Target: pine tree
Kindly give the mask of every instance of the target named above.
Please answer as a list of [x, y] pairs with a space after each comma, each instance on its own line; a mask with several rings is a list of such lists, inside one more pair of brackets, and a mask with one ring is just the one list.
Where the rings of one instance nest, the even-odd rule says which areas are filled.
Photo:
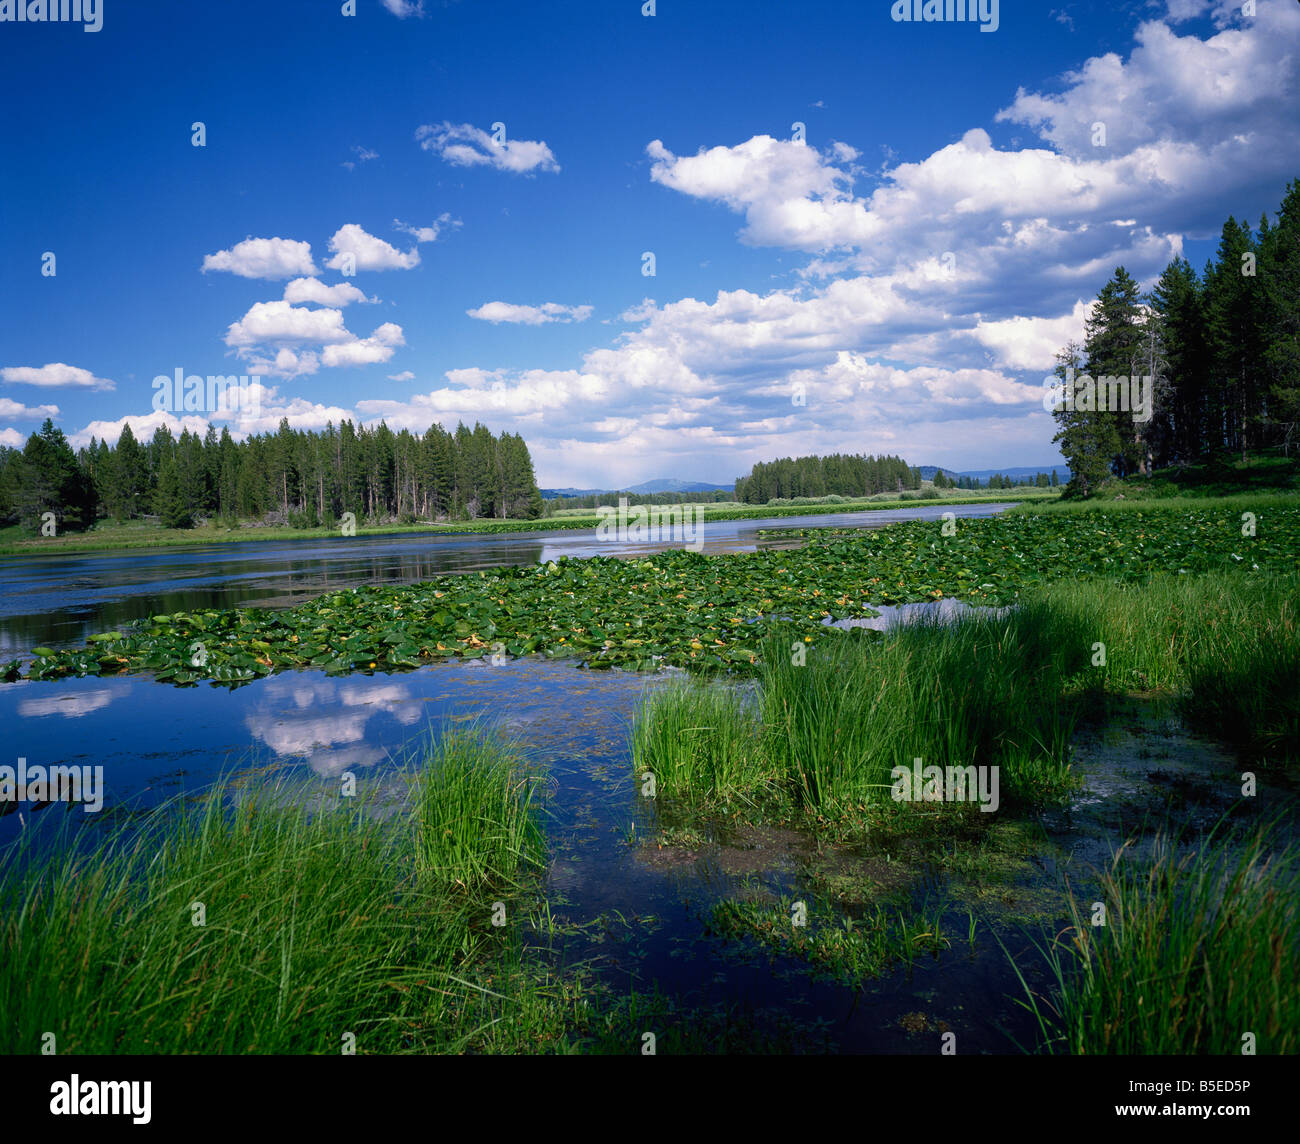
[[219, 461], [217, 492], [217, 512], [224, 520], [233, 521], [239, 515], [238, 498], [237, 494], [241, 464], [241, 453], [230, 434], [228, 427], [223, 427], [218, 445]]
[[24, 448], [17, 486], [17, 505], [21, 518], [31, 527], [40, 527], [45, 513], [52, 511], [61, 531], [81, 531], [94, 523], [96, 496], [93, 481], [80, 465], [63, 432], [47, 417], [40, 430], [29, 438]]
[[1264, 342], [1264, 373], [1271, 425], [1270, 438], [1289, 447], [1295, 441], [1300, 420], [1300, 178], [1289, 183], [1274, 226], [1261, 236], [1259, 247], [1259, 278], [1262, 289], [1263, 307], [1260, 321]]
[[1217, 428], [1221, 426], [1222, 445], [1238, 450], [1244, 462], [1259, 427], [1259, 374], [1263, 357], [1259, 326], [1262, 308], [1258, 273], [1250, 274], [1251, 259], [1257, 257], [1249, 226], [1230, 217], [1223, 227], [1216, 259], [1207, 269], [1205, 280], [1205, 314], [1213, 393], [1216, 397], [1213, 415]]
[[[1070, 466], [1072, 476], [1063, 494], [1068, 497], [1088, 497], [1107, 478], [1117, 442], [1112, 422], [1098, 420], [1093, 410], [1063, 404], [1053, 413], [1059, 428], [1053, 439]], [[1057, 357], [1056, 375], [1064, 386], [1069, 386], [1072, 379], [1082, 372], [1082, 348], [1072, 341]]]
[[501, 464], [503, 475], [504, 501], [502, 510], [508, 510], [509, 516], [527, 519], [538, 519], [542, 514], [541, 494], [536, 483], [530, 455], [526, 444], [521, 436], [505, 433], [500, 440]]
[[219, 511], [219, 495], [222, 458], [216, 426], [209, 424], [200, 447], [203, 481], [204, 498], [199, 510], [206, 516], [216, 515]]
[[1097, 405], [1089, 418], [1097, 445], [1109, 449], [1111, 466], [1120, 477], [1146, 471], [1145, 446], [1141, 437], [1141, 426], [1133, 417], [1132, 410], [1100, 409], [1103, 394], [1109, 387], [1106, 378], [1122, 378], [1126, 392], [1129, 377], [1140, 375], [1139, 365], [1143, 356], [1144, 331], [1137, 283], [1121, 265], [1103, 288], [1087, 319], [1084, 348], [1088, 373], [1096, 385]]
[[183, 497], [177, 469], [177, 460], [175, 451], [167, 451], [162, 456], [155, 499], [155, 510], [164, 528], [187, 529], [193, 527], [193, 517]]
[[144, 511], [149, 487], [149, 459], [147, 450], [137, 442], [129, 422], [125, 422], [114, 453], [114, 472], [111, 480], [114, 504], [112, 510], [119, 519], [128, 520]]
[[1170, 441], [1165, 460], [1188, 462], [1200, 457], [1206, 450], [1208, 416], [1206, 355], [1202, 290], [1195, 272], [1186, 259], [1178, 258], [1167, 266], [1151, 294], [1150, 302], [1154, 332], [1161, 345], [1167, 380], [1167, 416], [1170, 427]]
[[202, 440], [186, 428], [182, 433], [175, 452], [178, 494], [185, 513], [192, 521], [205, 512], [208, 495], [206, 485], [206, 467], [204, 463]]

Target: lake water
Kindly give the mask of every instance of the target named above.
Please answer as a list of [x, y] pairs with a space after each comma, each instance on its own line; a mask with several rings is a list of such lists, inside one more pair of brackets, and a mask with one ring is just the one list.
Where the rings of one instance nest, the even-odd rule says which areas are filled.
[[[572, 662], [529, 657], [494, 666], [486, 659], [435, 663], [407, 673], [329, 677], [314, 669], [282, 672], [231, 690], [213, 685], [177, 688], [137, 676], [0, 684], [0, 723], [6, 731], [6, 764], [103, 766], [106, 792], [102, 816], [58, 805], [0, 816], [0, 846], [22, 830], [49, 832], [90, 819], [104, 825], [235, 773], [250, 782], [283, 781], [309, 799], [336, 793], [344, 771], [358, 775], [359, 785], [391, 783], [423, 736], [466, 721], [492, 722], [520, 740], [547, 769], [551, 863], [546, 886], [557, 916], [599, 928], [571, 949], [626, 984], [659, 987], [692, 1005], [726, 1005], [807, 1027], [812, 1048], [896, 1052], [934, 1052], [930, 1037], [910, 1036], [899, 1027], [904, 1014], [935, 1011], [942, 993], [950, 1016], [960, 1012], [964, 1051], [1008, 1051], [1005, 1028], [1029, 1037], [1026, 1019], [1009, 998], [1019, 989], [1002, 953], [954, 949], [857, 988], [811, 980], [802, 964], [743, 955], [707, 930], [707, 910], [722, 895], [783, 892], [796, 886], [799, 846], [769, 836], [719, 837], [695, 853], [671, 854], [628, 841], [654, 832], [656, 807], [641, 796], [631, 768], [629, 724], [646, 691], [668, 683], [668, 676], [578, 670]], [[629, 545], [600, 544], [592, 533], [566, 532], [525, 537], [413, 535], [290, 543], [258, 543], [0, 562], [0, 632], [9, 655], [39, 644], [69, 644], [151, 613], [234, 604], [287, 605], [316, 593], [366, 583], [403, 583], [460, 571], [591, 554], [631, 554]], [[903, 519], [938, 519], [943, 508], [706, 524], [707, 551], [753, 550], [760, 527], [867, 526]], [[991, 515], [1002, 504], [952, 507], [964, 516]]]
[[[634, 545], [599, 539], [593, 530], [569, 530], [519, 536], [428, 533], [290, 541], [256, 541], [120, 552], [0, 558], [0, 656], [11, 659], [36, 647], [81, 646], [88, 635], [117, 628], [152, 614], [238, 606], [286, 607], [323, 593], [366, 584], [410, 584], [441, 575], [591, 555], [631, 556], [668, 548], [668, 544]], [[700, 533], [705, 552], [754, 551], [760, 528], [871, 527], [907, 520], [937, 520], [948, 510], [961, 517], [990, 516], [1011, 506], [998, 503], [703, 523]]]

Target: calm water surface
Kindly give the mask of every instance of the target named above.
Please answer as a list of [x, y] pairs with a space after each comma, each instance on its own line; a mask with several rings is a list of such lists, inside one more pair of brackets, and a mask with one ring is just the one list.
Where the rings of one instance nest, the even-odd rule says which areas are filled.
[[[430, 533], [277, 542], [259, 541], [123, 552], [0, 558], [0, 656], [13, 657], [38, 646], [81, 646], [88, 635], [114, 629], [151, 614], [238, 606], [286, 607], [322, 593], [360, 585], [415, 583], [440, 575], [590, 555], [637, 555], [670, 547], [666, 544], [631, 545], [597, 539], [594, 530], [571, 530], [527, 535], [451, 535]], [[945, 510], [966, 517], [990, 516], [1010, 506], [1006, 504], [969, 505], [704, 523], [701, 532], [705, 552], [754, 551], [762, 527], [872, 527], [904, 520], [937, 520]]]
[[[359, 784], [395, 787], [424, 735], [468, 721], [488, 721], [517, 737], [546, 768], [551, 858], [546, 891], [558, 918], [595, 925], [570, 950], [625, 986], [658, 987], [689, 1005], [722, 1005], [776, 1023], [798, 1021], [812, 1049], [933, 1053], [932, 1038], [903, 1033], [899, 1020], [909, 1012], [937, 1013], [963, 1032], [963, 1051], [1008, 1051], [1007, 1028], [1029, 1039], [1028, 1026], [1010, 998], [1019, 988], [1001, 952], [972, 955], [961, 946], [857, 989], [812, 979], [802, 965], [760, 957], [710, 934], [706, 914], [720, 896], [779, 894], [796, 889], [800, 854], [789, 838], [719, 836], [697, 852], [669, 854], [635, 840], [653, 834], [658, 824], [654, 802], [641, 797], [631, 769], [630, 722], [646, 691], [670, 683], [669, 676], [579, 670], [572, 662], [530, 657], [493, 667], [487, 660], [436, 663], [405, 673], [329, 677], [316, 670], [286, 671], [234, 689], [207, 685], [178, 688], [137, 676], [0, 684], [0, 721], [7, 738], [4, 761], [104, 767], [105, 809], [99, 816], [61, 805], [0, 815], [0, 846], [24, 830], [50, 834], [71, 823], [105, 827], [136, 811], [200, 790], [225, 773], [258, 783], [278, 780], [309, 801], [335, 797], [344, 771], [357, 775]], [[415, 535], [290, 543], [231, 544], [193, 549], [0, 561], [0, 638], [11, 655], [39, 644], [79, 643], [89, 634], [161, 611], [251, 603], [285, 606], [319, 592], [367, 583], [405, 583], [454, 572], [633, 549], [597, 542], [593, 533], [566, 532], [521, 538]], [[870, 525], [901, 519], [936, 519], [945, 509], [933, 509], [706, 524], [706, 551], [753, 550], [758, 528]], [[952, 507], [965, 516], [990, 515], [1002, 504]]]
[[175, 688], [137, 676], [0, 685], [0, 717], [11, 754], [35, 763], [103, 766], [107, 794], [98, 816], [59, 804], [0, 816], [0, 847], [23, 830], [49, 833], [70, 825], [105, 829], [131, 813], [202, 789], [223, 773], [256, 783], [276, 781], [309, 803], [336, 798], [344, 771], [356, 774], [359, 786], [400, 787], [398, 773], [425, 734], [470, 721], [488, 720], [518, 738], [547, 770], [546, 805], [551, 859], [545, 891], [557, 919], [590, 926], [585, 937], [569, 940], [566, 958], [588, 961], [620, 987], [659, 988], [689, 1006], [734, 1008], [775, 1029], [795, 1020], [810, 1050], [933, 1053], [932, 1039], [903, 1033], [899, 1021], [908, 1012], [940, 1012], [962, 1030], [967, 1051], [1008, 1051], [1005, 1027], [1030, 1032], [1009, 997], [1018, 986], [1000, 951], [973, 956], [956, 941], [951, 951], [857, 988], [811, 978], [805, 966], [737, 946], [709, 933], [706, 917], [720, 896], [768, 896], [796, 891], [798, 850], [760, 836], [673, 855], [629, 840], [654, 835], [657, 810], [633, 778], [629, 740], [630, 720], [646, 691], [671, 682], [666, 676], [578, 670], [571, 662], [527, 657], [496, 667], [484, 660], [439, 663], [397, 675], [328, 677], [318, 671], [288, 671], [230, 690], [208, 686]]

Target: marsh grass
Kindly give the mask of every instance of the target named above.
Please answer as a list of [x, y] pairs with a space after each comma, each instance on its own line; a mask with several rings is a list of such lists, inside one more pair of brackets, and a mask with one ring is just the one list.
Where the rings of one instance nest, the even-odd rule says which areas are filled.
[[[512, 752], [495, 753], [486, 735], [444, 739], [430, 746], [409, 801], [394, 809], [360, 795], [309, 811], [283, 789], [241, 794], [221, 783], [195, 807], [165, 804], [140, 824], [52, 844], [21, 836], [0, 874], [0, 1048], [7, 1052], [39, 1053], [44, 1033], [53, 1032], [58, 1053], [338, 1053], [351, 1032], [358, 1052], [447, 1051], [479, 1043], [490, 1029], [495, 1044], [556, 1018], [554, 997], [531, 989], [520, 967], [520, 932], [531, 907], [516, 891], [542, 840]], [[501, 930], [490, 924], [492, 898], [504, 893], [516, 922]], [[515, 980], [512, 997], [484, 983]], [[483, 776], [467, 777], [466, 766], [483, 763]], [[445, 829], [452, 843], [429, 834]]]
[[1192, 576], [1159, 575], [1141, 584], [1088, 581], [1047, 589], [1029, 598], [1025, 604], [1087, 633], [1088, 646], [1104, 643], [1106, 664], [1082, 670], [1076, 681], [1086, 690], [1120, 692], [1161, 690], [1176, 696], [1181, 714], [1190, 724], [1237, 745], [1258, 761], [1293, 764], [1300, 760], [1300, 574], [1252, 574], [1243, 570]]
[[540, 865], [544, 852], [544, 835], [536, 808], [538, 776], [531, 772], [521, 747], [478, 726], [445, 734], [434, 743], [419, 773], [414, 838], [417, 869], [428, 878], [465, 891], [516, 887], [522, 878]]
[[696, 800], [714, 806], [739, 798], [756, 801], [774, 792], [778, 775], [762, 749], [752, 698], [736, 686], [703, 683], [696, 679], [686, 679], [652, 693], [644, 702], [632, 732], [638, 783], [646, 770], [655, 776], [656, 797]]
[[1054, 800], [1069, 790], [1068, 753], [1072, 717], [1060, 698], [1061, 682], [1079, 667], [1079, 652], [1057, 632], [1047, 632], [1039, 617], [1014, 612], [1003, 615], [967, 615], [946, 624], [933, 616], [909, 622], [876, 644], [826, 638], [801, 665], [784, 648], [764, 648], [763, 731], [777, 764], [792, 779], [803, 805], [824, 812], [889, 798], [893, 767], [911, 767], [914, 759], [937, 766], [999, 766], [1001, 799], [1034, 803]]
[[1241, 1054], [1244, 1034], [1253, 1033], [1259, 1053], [1288, 1054], [1300, 1047], [1300, 995], [1293, 986], [1300, 947], [1300, 865], [1294, 845], [1275, 848], [1266, 829], [1241, 843], [1210, 837], [1199, 848], [1181, 853], [1166, 838], [1149, 864], [1121, 848], [1101, 877], [1101, 900], [1106, 905], [1107, 924], [1094, 926], [1092, 903], [1071, 899], [1074, 925], [1041, 949], [1054, 984], [1049, 996], [1036, 993], [1019, 977], [1029, 999], [1020, 1002], [1036, 1016], [1045, 1050], [1078, 1054]]
[[[706, 807], [739, 800], [806, 816], [815, 823], [898, 829], [897, 815], [886, 814], [895, 766], [998, 766], [1002, 803], [1037, 806], [1061, 802], [1078, 782], [1070, 771], [1070, 742], [1081, 717], [1106, 713], [1106, 695], [1163, 691], [1176, 700], [1185, 720], [1264, 762], [1295, 763], [1300, 756], [1300, 575], [1236, 571], [1195, 576], [1155, 575], [1141, 583], [1088, 580], [1029, 590], [1015, 609], [909, 621], [875, 642], [829, 631], [811, 647], [773, 636], [762, 644], [756, 705], [715, 684], [691, 680], [648, 699], [634, 722], [633, 755], [637, 773], [654, 772], [661, 795]], [[919, 824], [925, 806], [905, 808]]]
[[891, 803], [892, 769], [921, 757], [924, 765], [1000, 767], [1000, 800], [1036, 804], [1060, 800], [1072, 786], [1067, 755], [1073, 715], [1062, 695], [1065, 680], [1087, 662], [1082, 628], [1065, 639], [1064, 626], [1040, 612], [965, 616], [950, 624], [923, 620], [905, 625], [883, 641], [865, 641], [832, 631], [802, 653], [786, 639], [771, 639], [763, 645], [757, 711], [705, 683], [693, 681], [650, 698], [640, 711], [634, 727], [633, 752], [637, 773], [654, 772], [661, 794], [709, 805], [722, 795], [780, 802], [821, 822], [848, 821]]

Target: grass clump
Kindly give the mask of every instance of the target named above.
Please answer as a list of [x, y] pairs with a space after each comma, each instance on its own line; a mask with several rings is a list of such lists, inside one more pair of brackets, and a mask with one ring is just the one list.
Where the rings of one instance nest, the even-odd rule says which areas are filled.
[[475, 728], [444, 735], [431, 749], [420, 775], [415, 810], [415, 849], [417, 869], [434, 882], [468, 891], [517, 886], [522, 876], [540, 864], [544, 849], [544, 836], [534, 804], [536, 777], [530, 775], [520, 747], [497, 739], [488, 732]]
[[942, 767], [999, 766], [1001, 798], [1036, 803], [1057, 798], [1069, 789], [1068, 764], [1070, 714], [1059, 698], [1062, 680], [1077, 669], [1081, 652], [1044, 616], [1013, 612], [1005, 615], [971, 614], [946, 623], [933, 616], [912, 621], [877, 643], [827, 639], [805, 659], [766, 648], [762, 681], [764, 735], [770, 753], [803, 805], [831, 817], [841, 809], [890, 798], [894, 767], [911, 768], [915, 759]]
[[1074, 926], [1044, 950], [1055, 985], [1052, 995], [1044, 998], [1025, 987], [1030, 999], [1022, 1003], [1036, 1015], [1047, 1051], [1080, 1054], [1241, 1054], [1246, 1033], [1254, 1036], [1258, 1053], [1290, 1054], [1300, 1048], [1300, 995], [1293, 987], [1300, 944], [1300, 869], [1294, 845], [1272, 851], [1263, 830], [1241, 845], [1214, 838], [1180, 856], [1174, 846], [1165, 844], [1148, 865], [1122, 847], [1101, 877], [1101, 898], [1106, 910], [1106, 925], [1092, 925], [1093, 905], [1072, 900]]
[[868, 641], [829, 631], [813, 646], [774, 637], [762, 646], [758, 709], [752, 712], [736, 699], [697, 683], [661, 693], [644, 704], [634, 727], [633, 754], [638, 773], [654, 772], [661, 794], [707, 805], [724, 796], [776, 802], [819, 821], [844, 821], [890, 807], [894, 767], [912, 768], [914, 759], [942, 767], [998, 766], [1000, 799], [1036, 804], [1060, 799], [1071, 787], [1067, 750], [1073, 719], [1062, 695], [1064, 680], [1086, 663], [1083, 633], [1043, 612], [964, 616], [949, 625], [934, 621], [911, 622], [881, 641]]
[[[219, 785], [194, 809], [166, 804], [138, 824], [56, 840], [53, 846], [22, 836], [7, 855], [0, 879], [0, 1052], [39, 1052], [44, 1034], [53, 1032], [59, 1053], [338, 1053], [352, 1035], [358, 1052], [450, 1052], [483, 1041], [482, 1029], [497, 1024], [491, 1044], [513, 1043], [512, 1031], [555, 1019], [554, 1004], [522, 982], [510, 998], [479, 983], [520, 977], [518, 932], [491, 926], [491, 898], [519, 880], [542, 838], [514, 755], [473, 734], [433, 744], [409, 802], [381, 805], [361, 795], [311, 810], [277, 789], [250, 796]], [[485, 778], [468, 779], [469, 763], [483, 764]], [[529, 911], [512, 897], [516, 917]]]
[[738, 687], [714, 685], [687, 679], [653, 692], [645, 701], [633, 727], [633, 755], [640, 779], [646, 771], [654, 776], [656, 796], [695, 801], [716, 805], [739, 798], [753, 801], [773, 792], [778, 774], [763, 750], [752, 702]]

